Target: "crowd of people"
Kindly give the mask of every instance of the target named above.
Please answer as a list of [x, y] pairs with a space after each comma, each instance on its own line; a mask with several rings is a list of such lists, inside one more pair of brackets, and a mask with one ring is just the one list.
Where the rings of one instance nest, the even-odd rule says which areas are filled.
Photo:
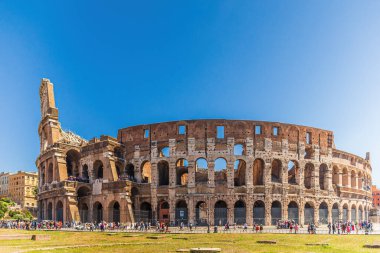
[[[46, 220], [38, 222], [37, 220], [29, 221], [3, 220], [0, 223], [0, 228], [13, 229], [36, 230], [51, 230], [70, 229], [90, 231], [110, 231], [114, 230], [127, 231], [132, 231], [169, 232], [170, 232], [169, 227], [175, 228], [164, 222], [156, 222], [154, 223], [141, 221], [136, 223], [124, 224], [117, 222], [106, 222], [104, 221], [95, 223], [69, 222], [64, 223], [57, 221]], [[342, 221], [338, 221], [333, 223], [328, 223], [327, 228], [329, 234], [357, 234], [361, 231], [366, 233], [366, 234], [373, 231], [373, 224], [368, 221], [356, 222]], [[277, 229], [285, 229], [289, 230], [289, 233], [299, 233], [300, 226], [293, 220], [281, 220], [276, 223]], [[219, 226], [222, 227], [223, 231], [228, 231], [232, 230], [236, 231], [241, 230], [244, 232], [248, 232], [248, 227], [247, 223], [239, 226], [235, 223], [231, 226], [227, 221], [224, 226]], [[183, 221], [179, 221], [177, 226], [180, 231], [186, 230], [190, 231], [196, 230], [197, 226]], [[307, 233], [316, 235], [318, 226], [310, 222], [307, 226]], [[257, 233], [262, 233], [264, 229], [263, 224], [253, 224], [252, 230]], [[218, 232], [218, 225], [214, 227], [214, 232]], [[208, 231], [211, 229], [208, 226]]]

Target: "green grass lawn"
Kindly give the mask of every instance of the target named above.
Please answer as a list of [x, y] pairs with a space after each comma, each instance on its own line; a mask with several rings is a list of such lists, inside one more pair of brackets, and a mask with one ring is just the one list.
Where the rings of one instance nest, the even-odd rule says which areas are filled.
[[[269, 234], [149, 234], [115, 233], [111, 235], [106, 232], [102, 233], [98, 232], [88, 232], [36, 231], [0, 230], [0, 235], [21, 234], [47, 234], [51, 236], [51, 240], [45, 241], [19, 240], [0, 240], [0, 253], [17, 252], [52, 252], [111, 252], [115, 253], [120, 252], [174, 252], [178, 249], [182, 248], [203, 247], [217, 247], [222, 249], [222, 252], [329, 252], [374, 252], [380, 250], [376, 250], [363, 248], [364, 244], [380, 242], [380, 235], [342, 235], [338, 236], [320, 235]], [[258, 244], [256, 240], [273, 240], [277, 241], [277, 245], [268, 245]], [[328, 243], [330, 246], [306, 246], [305, 243]], [[162, 238], [156, 239], [148, 239], [147, 236], [162, 236]], [[73, 248], [67, 248], [67, 246], [76, 246]]]

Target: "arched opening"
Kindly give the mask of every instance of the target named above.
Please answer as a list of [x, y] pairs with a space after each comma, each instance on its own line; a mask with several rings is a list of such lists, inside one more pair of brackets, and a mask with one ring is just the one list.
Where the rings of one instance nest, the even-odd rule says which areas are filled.
[[116, 201], [114, 202], [112, 202], [109, 207], [109, 221], [114, 222], [120, 222], [120, 204]]
[[336, 166], [334, 166], [333, 169], [333, 176], [332, 181], [333, 185], [339, 185], [339, 168]]
[[299, 166], [297, 162], [298, 161], [289, 161], [288, 164], [288, 184], [296, 185], [299, 184]]
[[99, 223], [103, 221], [103, 207], [101, 203], [99, 202], [95, 202], [93, 206], [93, 220], [95, 223]]
[[47, 216], [48, 220], [53, 220], [53, 206], [51, 202], [49, 204], [48, 202]]
[[363, 221], [363, 209], [361, 205], [360, 204], [358, 211], [358, 216], [359, 222]]
[[80, 203], [78, 207], [80, 216], [80, 221], [83, 223], [87, 223], [89, 222], [88, 213], [88, 205], [85, 203]]
[[304, 224], [313, 224], [314, 222], [314, 205], [310, 204], [311, 203], [306, 203], [304, 209]]
[[295, 222], [295, 223], [299, 224], [299, 211], [298, 204], [296, 202], [292, 201], [288, 204], [288, 219]]
[[40, 201], [41, 204], [39, 206], [39, 214], [40, 220], [45, 220], [45, 209], [44, 202], [42, 201]]
[[305, 165], [304, 178], [304, 184], [305, 188], [310, 189], [315, 185], [313, 183], [314, 165], [310, 163], [308, 163]]
[[328, 207], [326, 203], [324, 202], [322, 202], [319, 207], [319, 224], [328, 224]]
[[161, 201], [158, 206], [159, 217], [159, 221], [161, 222], [165, 222], [165, 223], [169, 222], [170, 218], [169, 207], [169, 203], [166, 201]]
[[272, 225], [276, 225], [278, 221], [280, 221], [282, 218], [282, 214], [281, 203], [278, 201], [274, 201], [273, 203], [272, 201], [271, 212], [271, 223]]
[[200, 158], [196, 160], [195, 177], [195, 182], [198, 183], [207, 183], [208, 181], [208, 165], [207, 160], [203, 158]]
[[253, 185], [263, 185], [264, 183], [264, 170], [265, 164], [263, 160], [261, 159], [255, 159], [253, 166]]
[[79, 177], [79, 165], [80, 155], [78, 151], [74, 150], [69, 150], [66, 154], [66, 163], [67, 173], [68, 177]]
[[343, 205], [343, 209], [342, 218], [343, 222], [347, 222], [348, 220], [348, 205], [346, 204]]
[[183, 186], [187, 185], [188, 181], [188, 161], [185, 159], [178, 159], [176, 163], [176, 184], [179, 185]]
[[157, 166], [158, 170], [159, 186], [165, 186], [169, 185], [169, 166], [168, 162], [164, 161], [160, 161]]
[[234, 145], [234, 155], [236, 156], [240, 156], [244, 154], [244, 149], [242, 144], [238, 144]]
[[208, 224], [208, 220], [207, 207], [206, 203], [203, 201], [201, 201], [196, 204], [195, 214], [196, 212], [196, 224], [199, 226], [204, 226]]
[[332, 219], [333, 223], [338, 222], [339, 220], [339, 208], [338, 203], [334, 203], [332, 209]]
[[351, 186], [352, 188], [356, 188], [356, 175], [355, 171], [352, 170], [351, 173]]
[[134, 176], [134, 165], [130, 163], [126, 165], [125, 170], [126, 175], [129, 180], [134, 181], [135, 177]]
[[234, 223], [236, 223], [238, 225], [244, 225], [242, 224], [246, 223], [246, 206], [244, 201], [240, 200], [236, 202], [235, 201], [234, 208]]
[[53, 174], [54, 176], [53, 171], [53, 165], [54, 164], [50, 163], [48, 169], [48, 173], [47, 171], [48, 175], [48, 183], [52, 183], [53, 181]]
[[265, 225], [265, 205], [263, 201], [258, 200], [258, 201], [255, 202], [253, 208], [253, 219], [255, 224], [258, 224]]
[[86, 163], [84, 166], [83, 164], [82, 171], [82, 177], [83, 181], [88, 183], [89, 181], [89, 177], [88, 166]]
[[234, 185], [237, 186], [241, 186], [245, 185], [246, 177], [246, 163], [244, 160], [238, 159], [240, 160], [236, 160], [234, 164]]
[[348, 185], [349, 187], [348, 182], [348, 173], [347, 168], [343, 168], [342, 177], [342, 185], [347, 187]]
[[122, 179], [122, 175], [123, 173], [122, 168], [122, 164], [118, 162], [116, 163], [115, 164], [117, 176], [118, 179]]
[[45, 183], [45, 167], [43, 167], [41, 168], [40, 181], [40, 186], [43, 186]]
[[115, 147], [114, 151], [114, 155], [116, 158], [123, 159], [123, 153], [121, 148], [119, 147]]
[[175, 215], [176, 225], [180, 225], [183, 221], [184, 224], [187, 224], [188, 220], [188, 213], [187, 204], [185, 200], [181, 200], [177, 202], [175, 211]]
[[214, 174], [215, 184], [226, 184], [227, 180], [227, 163], [225, 159], [223, 158], [217, 158], [215, 161]]
[[356, 206], [353, 204], [351, 208], [351, 220], [352, 222], [356, 222], [357, 221]]
[[361, 172], [359, 172], [358, 175], [358, 189], [362, 190], [363, 188], [363, 183], [362, 185], [363, 177], [363, 176]]
[[281, 161], [277, 159], [275, 159], [272, 161], [271, 168], [271, 180], [272, 182], [281, 183], [281, 179], [282, 165]]
[[61, 201], [58, 201], [56, 205], [56, 221], [64, 223], [62, 222], [64, 222], [63, 219], [63, 205]]
[[214, 208], [214, 225], [224, 226], [227, 222], [227, 206], [226, 202], [220, 200], [216, 202]]
[[146, 222], [152, 222], [152, 208], [150, 203], [144, 202], [140, 205], [140, 212], [139, 214], [134, 217], [136, 217], [136, 221], [141, 222], [139, 221]]
[[103, 165], [102, 161], [98, 160], [97, 159], [94, 163], [93, 167], [94, 173], [94, 179], [102, 179], [103, 177]]
[[328, 169], [327, 165], [323, 163], [323, 164], [320, 165], [319, 170], [319, 185], [321, 190], [327, 190], [328, 186], [327, 183], [327, 179]]
[[146, 161], [142, 164], [141, 169], [142, 183], [151, 183], [151, 163], [148, 161]]
[[164, 147], [160, 150], [159, 155], [159, 157], [169, 157], [170, 155], [170, 151], [169, 147], [165, 146], [167, 147]]

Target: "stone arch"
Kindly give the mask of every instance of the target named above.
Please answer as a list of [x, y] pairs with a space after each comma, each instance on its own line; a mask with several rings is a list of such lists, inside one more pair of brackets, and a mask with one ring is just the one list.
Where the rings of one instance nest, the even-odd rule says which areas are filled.
[[351, 209], [351, 220], [352, 222], [356, 222], [357, 220], [356, 205], [354, 204], [352, 204]]
[[64, 210], [62, 201], [59, 200], [56, 205], [56, 221], [64, 223], [63, 216], [63, 212]]
[[47, 212], [47, 219], [49, 220], [53, 220], [53, 206], [52, 202], [50, 202], [48, 203]]
[[75, 177], [79, 177], [79, 168], [80, 154], [77, 150], [71, 149], [66, 153], [66, 162], [67, 176], [69, 177], [73, 176]]
[[358, 218], [359, 222], [363, 221], [363, 209], [362, 205], [359, 205], [358, 212]]
[[103, 221], [103, 207], [101, 203], [97, 201], [93, 205], [93, 220], [95, 223], [99, 223]]
[[334, 223], [339, 221], [339, 207], [338, 203], [334, 203], [332, 207], [332, 222]]
[[118, 201], [112, 201], [109, 205], [109, 221], [112, 222], [120, 222], [120, 205]]
[[89, 173], [88, 166], [89, 165], [85, 164], [82, 166], [82, 179], [86, 182], [88, 182], [89, 178]]
[[343, 167], [342, 176], [342, 185], [347, 187], [348, 185], [349, 187], [348, 182], [348, 171], [346, 167], [344, 169]]
[[235, 156], [239, 156], [244, 155], [244, 146], [241, 144], [235, 144], [234, 147], [234, 154]]
[[162, 147], [159, 152], [159, 157], [168, 157], [166, 158], [170, 157], [170, 148], [167, 146], [163, 147]]
[[206, 159], [201, 157], [196, 160], [195, 171], [195, 182], [198, 183], [207, 183], [208, 181], [208, 164]]
[[356, 188], [356, 173], [353, 169], [351, 172], [351, 188]]
[[290, 201], [288, 205], [288, 219], [295, 222], [295, 223], [299, 224], [299, 208], [297, 202], [293, 201]]
[[253, 185], [264, 185], [264, 174], [265, 164], [263, 160], [259, 158], [258, 158], [254, 160], [253, 169]]
[[234, 185], [237, 186], [241, 186], [245, 185], [246, 177], [246, 163], [244, 160], [240, 159], [239, 159], [235, 161], [234, 166]]
[[177, 160], [176, 165], [176, 185], [180, 185], [184, 186], [188, 184], [188, 162], [186, 159], [182, 158], [181, 158]]
[[158, 176], [158, 180], [159, 186], [168, 186], [169, 184], [169, 164], [167, 161], [161, 160], [163, 161], [158, 162], [157, 166]]
[[188, 223], [188, 208], [187, 204], [185, 200], [179, 200], [178, 202], [177, 200], [175, 211], [175, 220], [177, 225], [180, 225], [181, 223], [182, 222], [186, 224]]
[[342, 207], [342, 218], [343, 222], [344, 222], [348, 221], [348, 204], [346, 203], [344, 203]]
[[362, 190], [363, 188], [363, 183], [362, 185], [363, 181], [363, 175], [361, 171], [359, 171], [358, 174], [358, 189]]
[[271, 168], [271, 180], [272, 182], [281, 183], [282, 177], [282, 163], [279, 159], [275, 159], [272, 161]]
[[216, 183], [225, 184], [227, 181], [227, 162], [225, 158], [220, 157], [215, 160], [214, 175], [215, 184]]
[[94, 179], [102, 179], [104, 174], [102, 173], [104, 173], [104, 169], [103, 162], [99, 160], [96, 160], [94, 163], [93, 167], [94, 175]]
[[136, 220], [140, 222], [140, 221], [147, 222], [152, 222], [152, 209], [151, 204], [147, 202], [142, 202], [140, 206], [140, 212], [138, 216], [137, 214]]
[[242, 224], [246, 223], [246, 205], [244, 201], [243, 200], [239, 200], [235, 202], [234, 207], [234, 223], [236, 223], [238, 225], [244, 225]]
[[334, 165], [336, 166], [333, 166], [333, 172], [332, 181], [333, 185], [339, 185], [339, 170], [338, 166]]
[[125, 168], [125, 171], [127, 178], [133, 181], [134, 181], [135, 177], [134, 170], [134, 165], [132, 163], [128, 163]]
[[45, 179], [46, 174], [44, 173], [46, 173], [45, 168], [45, 166], [43, 166], [40, 171], [41, 172], [40, 177], [40, 186], [43, 186], [45, 183], [46, 182]]
[[215, 203], [214, 208], [214, 225], [218, 225], [221, 226], [226, 224], [227, 222], [227, 204], [226, 202], [222, 200], [219, 200]]
[[278, 200], [274, 201], [273, 201], [271, 205], [271, 223], [272, 225], [276, 225], [278, 221], [280, 221], [282, 218], [282, 207], [280, 201], [276, 201]]
[[313, 182], [314, 176], [314, 165], [312, 163], [308, 163], [305, 165], [304, 176], [304, 185], [306, 189], [310, 189], [314, 186]]
[[265, 223], [265, 204], [262, 200], [258, 200], [254, 202], [253, 209], [253, 219], [255, 224], [260, 224], [264, 225]]
[[160, 202], [158, 206], [159, 221], [162, 222], [166, 223], [170, 221], [170, 214], [169, 209], [170, 207], [168, 202], [163, 200], [163, 201]]
[[207, 205], [205, 201], [198, 201], [196, 205], [195, 211], [196, 217], [196, 224], [199, 226], [206, 225], [209, 223], [208, 220], [208, 210]]
[[321, 190], [327, 190], [328, 188], [328, 184], [327, 186], [328, 180], [327, 181], [328, 170], [328, 166], [324, 163], [322, 163], [319, 167], [319, 185]]
[[48, 180], [47, 178], [47, 183], [52, 183], [54, 179], [53, 164], [54, 163], [50, 163], [48, 167], [47, 174]]
[[319, 206], [319, 224], [327, 224], [328, 222], [328, 207], [327, 203], [323, 201]]
[[288, 184], [297, 185], [299, 184], [299, 163], [295, 160], [290, 160], [288, 163]]
[[87, 203], [82, 202], [78, 204], [78, 208], [80, 217], [80, 221], [83, 223], [87, 223], [89, 222], [88, 215], [88, 211], [89, 209]]
[[313, 224], [314, 222], [314, 210], [315, 206], [314, 203], [310, 202], [306, 202], [304, 208], [304, 224]]
[[148, 161], [146, 161], [142, 163], [141, 168], [142, 183], [151, 183], [152, 178], [151, 171], [151, 163]]

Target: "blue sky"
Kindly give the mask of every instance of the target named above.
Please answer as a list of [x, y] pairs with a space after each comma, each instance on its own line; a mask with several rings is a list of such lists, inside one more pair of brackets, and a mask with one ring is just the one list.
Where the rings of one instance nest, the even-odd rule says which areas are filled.
[[371, 151], [374, 181], [380, 182], [379, 164], [380, 116], [379, 110], [380, 74], [380, 1], [128, 1], [42, 1], [0, 1], [0, 171], [17, 170], [35, 170], [34, 162], [39, 152], [37, 128], [40, 119], [38, 90], [41, 77], [48, 77], [55, 85], [56, 100], [63, 128], [71, 130], [88, 139], [103, 134], [116, 136], [118, 128], [139, 124], [184, 119], [213, 118], [265, 120], [313, 126], [334, 131], [336, 147], [364, 157], [366, 151]]

